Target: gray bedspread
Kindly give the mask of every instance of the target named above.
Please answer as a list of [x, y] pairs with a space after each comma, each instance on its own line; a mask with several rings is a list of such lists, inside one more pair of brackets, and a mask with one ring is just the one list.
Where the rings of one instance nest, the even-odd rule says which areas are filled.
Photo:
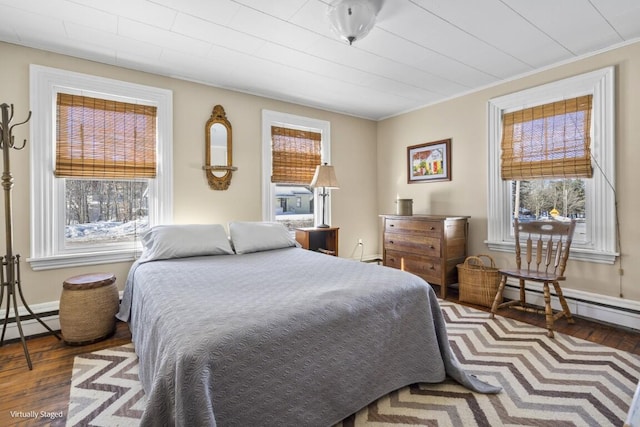
[[134, 264], [128, 278], [119, 318], [130, 323], [134, 345], [139, 358], [139, 375], [148, 401], [141, 425], [215, 426], [330, 426], [391, 391], [412, 383], [438, 383], [449, 375], [470, 389], [485, 393], [495, 393], [501, 390], [466, 374], [460, 367], [449, 346], [443, 316], [433, 289], [417, 276], [394, 269], [324, 255], [297, 248], [289, 248], [249, 254], [187, 258]]

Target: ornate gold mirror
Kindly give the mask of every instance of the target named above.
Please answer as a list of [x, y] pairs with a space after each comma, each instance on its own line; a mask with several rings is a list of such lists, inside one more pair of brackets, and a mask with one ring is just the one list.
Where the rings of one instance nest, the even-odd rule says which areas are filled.
[[232, 165], [232, 128], [230, 123], [227, 119], [224, 109], [221, 105], [216, 105], [213, 109], [211, 116], [205, 126], [205, 165], [204, 167], [209, 185], [213, 190], [227, 190], [230, 184], [233, 171], [238, 169]]

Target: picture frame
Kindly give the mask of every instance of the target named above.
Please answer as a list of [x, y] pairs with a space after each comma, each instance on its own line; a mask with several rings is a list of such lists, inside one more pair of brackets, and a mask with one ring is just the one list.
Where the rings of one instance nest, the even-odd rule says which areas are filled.
[[408, 183], [451, 181], [451, 138], [437, 141], [420, 144], [407, 147], [407, 167]]

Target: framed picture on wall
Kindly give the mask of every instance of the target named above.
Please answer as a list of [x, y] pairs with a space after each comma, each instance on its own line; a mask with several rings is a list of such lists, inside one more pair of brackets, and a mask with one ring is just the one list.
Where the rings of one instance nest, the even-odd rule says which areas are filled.
[[408, 173], [408, 183], [447, 181], [451, 181], [451, 139], [441, 140], [407, 147]]

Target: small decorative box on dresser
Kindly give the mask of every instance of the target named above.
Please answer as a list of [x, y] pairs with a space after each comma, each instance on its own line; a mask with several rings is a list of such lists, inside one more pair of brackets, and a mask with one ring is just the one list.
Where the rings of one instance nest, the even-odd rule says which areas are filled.
[[468, 216], [422, 215], [401, 216], [397, 215], [382, 215], [384, 220], [383, 243], [383, 265], [392, 267], [413, 273], [425, 279], [428, 283], [440, 286], [440, 298], [446, 298], [448, 286], [457, 282], [457, 264], [464, 262], [467, 254]]
[[338, 234], [339, 228], [333, 227], [324, 228], [318, 227], [308, 227], [304, 228], [297, 228], [295, 231], [295, 237], [297, 242], [305, 249], [316, 251], [331, 255], [338, 256]]

